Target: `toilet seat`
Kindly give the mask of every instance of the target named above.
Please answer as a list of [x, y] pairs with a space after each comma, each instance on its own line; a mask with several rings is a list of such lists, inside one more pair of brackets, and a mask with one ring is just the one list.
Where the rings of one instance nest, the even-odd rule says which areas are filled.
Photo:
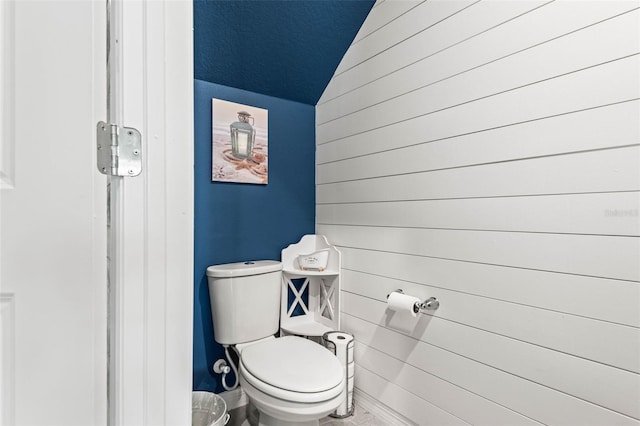
[[309, 403], [327, 401], [339, 395], [344, 389], [344, 369], [335, 356], [324, 347], [314, 342], [296, 336], [287, 336], [279, 338], [261, 341], [245, 347], [242, 351], [240, 359], [240, 373], [252, 386], [274, 397], [293, 402]]

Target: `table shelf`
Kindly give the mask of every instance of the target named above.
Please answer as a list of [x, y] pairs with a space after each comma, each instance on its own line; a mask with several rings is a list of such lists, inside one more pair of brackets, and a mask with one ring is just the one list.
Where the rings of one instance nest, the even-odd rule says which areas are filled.
[[[281, 305], [281, 333], [318, 337], [329, 331], [340, 330], [340, 296], [341, 284], [340, 280], [341, 254], [334, 246], [330, 245], [325, 237], [321, 235], [306, 235], [297, 243], [289, 246], [283, 250], [281, 255], [283, 264]], [[316, 251], [329, 249], [329, 254], [326, 269], [321, 271], [315, 270], [303, 270], [298, 267], [297, 260], [298, 256], [316, 252]], [[296, 286], [293, 280], [303, 280], [302, 285]], [[294, 296], [294, 300], [290, 304], [289, 297], [290, 290]]]

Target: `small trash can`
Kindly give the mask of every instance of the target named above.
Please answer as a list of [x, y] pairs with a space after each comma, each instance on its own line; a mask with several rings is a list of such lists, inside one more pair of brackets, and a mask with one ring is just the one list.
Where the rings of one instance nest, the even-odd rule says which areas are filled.
[[192, 394], [192, 426], [223, 426], [227, 424], [230, 416], [227, 412], [226, 402], [220, 396], [210, 392], [200, 391], [194, 391]]

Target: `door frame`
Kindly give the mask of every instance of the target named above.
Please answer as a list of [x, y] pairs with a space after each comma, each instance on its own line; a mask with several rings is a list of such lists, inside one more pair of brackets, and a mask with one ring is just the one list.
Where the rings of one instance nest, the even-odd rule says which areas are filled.
[[137, 177], [109, 177], [110, 214], [109, 225], [109, 360], [108, 425], [183, 425], [191, 422], [193, 312], [193, 55], [192, 4], [191, 0], [106, 0], [112, 11], [110, 21], [112, 36], [110, 70], [111, 98], [110, 109], [111, 121], [119, 125], [138, 129], [142, 135], [143, 172]]

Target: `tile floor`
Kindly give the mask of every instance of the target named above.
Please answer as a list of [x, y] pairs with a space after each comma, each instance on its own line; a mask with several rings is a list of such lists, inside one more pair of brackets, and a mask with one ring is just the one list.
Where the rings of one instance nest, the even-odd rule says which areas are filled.
[[[320, 426], [388, 426], [388, 424], [377, 418], [372, 414], [366, 410], [361, 409], [356, 405], [353, 416], [342, 419], [338, 419], [330, 417], [327, 417], [320, 420]], [[230, 419], [227, 426], [248, 426], [246, 406], [229, 411]]]
[[378, 418], [368, 411], [360, 408], [356, 405], [352, 416], [342, 419], [336, 419], [331, 417], [327, 417], [320, 420], [320, 426], [342, 426], [346, 425], [351, 426], [390, 426]]

